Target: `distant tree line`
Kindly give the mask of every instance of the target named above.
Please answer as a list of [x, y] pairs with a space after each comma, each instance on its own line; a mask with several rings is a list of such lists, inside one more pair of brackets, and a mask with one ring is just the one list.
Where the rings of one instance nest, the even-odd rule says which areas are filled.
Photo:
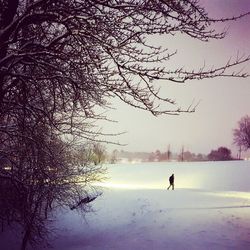
[[177, 161], [183, 161], [187, 162], [200, 161], [220, 161], [235, 160], [231, 154], [231, 150], [222, 146], [217, 149], [213, 149], [208, 155], [199, 153], [196, 154], [182, 148], [180, 153], [174, 153], [169, 150], [165, 152], [161, 152], [159, 149], [154, 152], [132, 152], [121, 150], [122, 151], [115, 150], [110, 154], [106, 154], [105, 161], [112, 164], [120, 162], [125, 159], [129, 162], [135, 161], [148, 162], [154, 162]]
[[217, 149], [213, 149], [208, 155], [199, 153], [196, 154], [184, 149], [184, 147], [181, 148], [181, 152], [179, 154], [177, 153], [171, 153], [171, 157], [170, 158], [166, 157], [167, 153], [166, 151], [162, 153], [158, 150], [157, 149], [155, 153], [150, 153], [149, 160], [150, 161], [165, 161], [167, 160], [174, 161], [221, 161], [234, 160], [234, 159], [231, 154], [231, 150], [226, 147], [221, 146]]
[[180, 153], [175, 153], [167, 151], [165, 152], [160, 152], [160, 150], [156, 150], [155, 152], [150, 153], [148, 160], [149, 161], [189, 161], [204, 161], [208, 160], [208, 159], [207, 155], [199, 153], [197, 154], [191, 152], [187, 150], [184, 150], [184, 148], [182, 148]]
[[173, 153], [170, 149], [170, 144], [165, 152], [161, 152], [160, 150], [155, 150], [157, 151], [149, 153], [143, 152], [131, 152], [120, 150], [122, 151], [115, 150], [109, 155], [104, 159], [110, 163], [114, 163], [119, 162], [121, 158], [125, 158], [129, 161], [138, 160], [145, 162], [152, 162], [157, 161], [155, 162], [168, 161], [223, 161], [241, 159], [241, 155], [242, 151], [247, 151], [250, 147], [250, 116], [246, 115], [240, 119], [237, 126], [233, 131], [233, 142], [238, 148], [238, 153], [236, 158], [232, 156], [231, 150], [226, 147], [221, 146], [216, 149], [212, 149], [208, 155], [200, 153], [196, 154], [184, 149], [182, 146], [180, 153]]

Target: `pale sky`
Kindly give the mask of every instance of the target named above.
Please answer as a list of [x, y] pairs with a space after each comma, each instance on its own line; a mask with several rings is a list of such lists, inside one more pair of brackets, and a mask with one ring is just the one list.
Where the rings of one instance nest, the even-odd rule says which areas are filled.
[[[166, 151], [170, 143], [172, 152], [180, 152], [182, 145], [188, 150], [195, 153], [209, 153], [212, 149], [216, 149], [220, 146], [225, 146], [233, 150], [233, 155], [236, 156], [236, 149], [233, 145], [233, 130], [242, 116], [246, 115], [250, 115], [250, 78], [243, 79], [239, 78], [216, 78], [199, 81], [190, 81], [183, 84], [177, 84], [166, 82], [161, 82], [161, 95], [169, 97], [176, 100], [179, 105], [184, 108], [190, 105], [194, 99], [196, 102], [201, 101], [195, 113], [187, 114], [181, 114], [178, 116], [165, 116], [155, 117], [144, 111], [135, 109], [115, 100], [112, 105], [117, 109], [109, 112], [108, 116], [118, 122], [116, 123], [105, 123], [102, 125], [105, 132], [118, 132], [127, 131], [127, 133], [112, 139], [126, 145], [127, 146], [119, 147], [112, 145], [107, 145], [107, 149], [110, 151], [114, 149], [141, 152], [151, 152], [157, 150]], [[173, 50], [178, 50], [178, 54], [174, 59], [170, 60], [171, 66], [184, 66], [188, 69], [197, 69], [205, 63], [209, 69], [212, 66], [219, 66], [227, 62], [230, 57], [234, 58], [238, 54], [250, 55], [250, 15], [238, 21], [220, 25], [222, 31], [223, 27], [229, 27], [227, 38], [221, 40], [215, 40], [208, 43], [203, 43], [184, 36], [167, 37], [163, 36], [151, 42], [156, 44], [160, 44]], [[201, 1], [206, 5], [210, 16], [215, 17], [238, 15], [243, 12], [250, 11], [250, 0], [205, 0]], [[244, 65], [244, 71], [250, 73], [250, 63]]]

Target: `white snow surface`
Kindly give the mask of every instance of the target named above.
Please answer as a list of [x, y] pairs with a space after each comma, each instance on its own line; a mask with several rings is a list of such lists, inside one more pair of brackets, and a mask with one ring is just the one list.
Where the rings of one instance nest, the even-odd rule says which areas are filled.
[[[160, 163], [119, 164], [107, 165], [109, 178], [103, 183], [103, 194], [92, 203], [93, 212], [86, 213], [85, 218], [75, 210], [60, 211], [54, 226], [57, 230], [51, 236], [51, 249], [66, 250], [201, 250], [231, 250], [244, 250], [250, 249], [250, 161], [232, 161], [230, 162], [207, 162], [185, 163], [170, 162]], [[5, 237], [0, 238], [0, 249], [7, 250], [20, 249], [20, 245], [16, 245], [17, 240], [13, 234], [12, 239]], [[173, 172], [175, 176], [175, 190], [166, 190], [169, 184], [168, 179]], [[34, 249], [48, 249], [43, 246], [38, 246]]]
[[[86, 249], [91, 250], [131, 250], [135, 249], [142, 250], [161, 250], [165, 249], [176, 250], [195, 250], [204, 249], [208, 250], [225, 249], [250, 249], [250, 162], [244, 161], [233, 161], [229, 162], [165, 163], [117, 164], [107, 166], [109, 171], [109, 178], [104, 184], [103, 194], [93, 204], [94, 213], [87, 213], [85, 220], [74, 211], [64, 213], [57, 225], [60, 229], [58, 236], [52, 243], [53, 249], [72, 250]], [[175, 176], [175, 191], [167, 190], [168, 178], [173, 172]]]

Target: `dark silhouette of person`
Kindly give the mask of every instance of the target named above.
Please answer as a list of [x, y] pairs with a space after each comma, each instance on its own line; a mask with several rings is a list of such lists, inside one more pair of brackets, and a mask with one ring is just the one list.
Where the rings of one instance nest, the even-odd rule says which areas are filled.
[[172, 190], [174, 190], [174, 174], [172, 174], [169, 178], [169, 182], [170, 184], [168, 188], [166, 189], [170, 190], [169, 189], [172, 185]]

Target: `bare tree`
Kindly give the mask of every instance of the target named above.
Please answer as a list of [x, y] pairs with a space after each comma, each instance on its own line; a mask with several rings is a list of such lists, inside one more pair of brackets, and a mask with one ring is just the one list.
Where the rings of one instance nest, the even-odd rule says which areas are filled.
[[238, 128], [234, 129], [233, 133], [234, 139], [234, 144], [236, 144], [239, 148], [239, 158], [242, 149], [244, 150], [248, 150], [250, 147], [250, 118], [247, 114], [246, 116], [242, 117], [238, 123]]
[[168, 146], [167, 155], [167, 159], [169, 162], [172, 155], [171, 149], [170, 148], [170, 144]]
[[184, 147], [182, 144], [181, 151], [178, 157], [179, 161], [182, 161], [183, 163], [184, 159]]
[[106, 151], [105, 146], [99, 143], [94, 143], [93, 148], [93, 160], [95, 165], [98, 165], [102, 163], [106, 160], [107, 156], [107, 152]]
[[111, 164], [115, 164], [118, 160], [118, 150], [116, 149], [114, 150], [113, 150], [109, 158], [110, 158], [109, 161]]
[[81, 149], [59, 139], [54, 135], [49, 133], [49, 130], [43, 127], [36, 127], [36, 133], [29, 136], [28, 131], [23, 130], [25, 136], [20, 139], [18, 148], [8, 146], [12, 154], [8, 156], [8, 160], [2, 161], [0, 168], [0, 222], [3, 229], [9, 225], [17, 225], [21, 226], [24, 233], [21, 245], [21, 249], [25, 249], [28, 244], [35, 245], [45, 240], [50, 230], [46, 225], [48, 221], [51, 221], [51, 212], [56, 208], [60, 206], [65, 208], [70, 207], [81, 208], [84, 213], [88, 207], [88, 203], [95, 199], [101, 193], [95, 187], [91, 185], [93, 182], [102, 181], [105, 170], [101, 165], [94, 165], [88, 157], [82, 157]]

